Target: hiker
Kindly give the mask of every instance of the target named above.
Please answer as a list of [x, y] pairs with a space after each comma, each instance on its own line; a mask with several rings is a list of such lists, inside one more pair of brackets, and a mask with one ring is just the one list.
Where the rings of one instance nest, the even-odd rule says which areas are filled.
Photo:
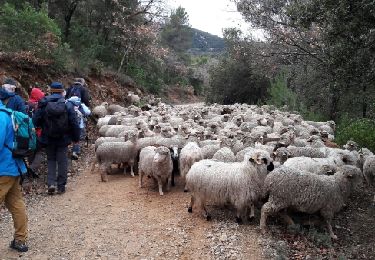
[[26, 167], [22, 159], [17, 159], [13, 158], [11, 149], [13, 148], [14, 132], [12, 121], [10, 116], [4, 111], [5, 107], [1, 101], [0, 104], [0, 159], [0, 205], [4, 202], [7, 209], [11, 212], [14, 224], [15, 231], [14, 238], [10, 244], [10, 247], [20, 252], [26, 252], [28, 249], [26, 242], [28, 230], [28, 223], [25, 205], [22, 194], [20, 182], [22, 178], [21, 177], [26, 171]]
[[[43, 160], [43, 156], [42, 143], [40, 142], [42, 130], [40, 126], [36, 128], [37, 142], [37, 146], [35, 152], [28, 159], [29, 165], [27, 171], [28, 169], [28, 175], [34, 178], [38, 178], [38, 174], [34, 173], [40, 166]], [[38, 104], [41, 99], [45, 97], [45, 95], [43, 91], [36, 87], [31, 89], [30, 97], [27, 103], [27, 114], [28, 114], [31, 119], [38, 108]]]
[[[74, 96], [66, 100], [73, 105], [77, 115], [78, 123], [79, 121], [80, 133], [80, 140], [83, 141], [86, 135], [85, 130], [85, 118], [91, 114], [91, 110], [83, 103], [81, 103], [81, 99], [76, 96]], [[80, 153], [80, 144], [78, 143], [74, 143], [73, 145], [72, 154], [72, 159], [76, 161], [79, 157]]]
[[48, 96], [42, 99], [39, 103], [38, 109], [33, 116], [34, 126], [42, 128], [41, 143], [46, 146], [47, 159], [48, 163], [48, 172], [47, 176], [48, 194], [52, 195], [55, 193], [57, 184], [57, 192], [61, 194], [65, 193], [65, 188], [67, 181], [67, 171], [68, 161], [67, 156], [68, 146], [72, 141], [76, 143], [79, 141], [79, 133], [80, 135], [78, 120], [73, 106], [70, 102], [66, 103], [64, 96], [65, 91], [62, 83], [58, 82], [53, 82], [50, 86], [51, 95]]
[[7, 108], [24, 113], [26, 114], [26, 110], [25, 101], [16, 93], [15, 92], [17, 84], [15, 80], [11, 78], [6, 78], [8, 79], [5, 79], [1, 89], [0, 90], [0, 99], [5, 106]]
[[88, 107], [90, 107], [90, 98], [86, 83], [84, 79], [85, 78], [75, 78], [74, 81], [73, 85], [68, 88], [66, 94], [66, 98], [68, 99], [74, 96], [76, 96], [80, 98], [81, 99], [81, 103], [83, 103]]

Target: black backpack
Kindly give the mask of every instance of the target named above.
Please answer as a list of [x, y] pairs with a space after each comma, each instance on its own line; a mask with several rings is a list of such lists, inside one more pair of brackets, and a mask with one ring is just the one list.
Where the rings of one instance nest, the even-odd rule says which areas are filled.
[[44, 121], [45, 127], [42, 131], [49, 137], [56, 138], [60, 138], [64, 136], [67, 132], [69, 125], [67, 109], [64, 98], [61, 98], [56, 101], [49, 101], [45, 108], [45, 112]]
[[73, 96], [76, 96], [80, 98], [81, 98], [81, 86], [79, 85], [73, 85], [71, 88], [71, 89], [68, 96], [66, 97], [69, 98]]

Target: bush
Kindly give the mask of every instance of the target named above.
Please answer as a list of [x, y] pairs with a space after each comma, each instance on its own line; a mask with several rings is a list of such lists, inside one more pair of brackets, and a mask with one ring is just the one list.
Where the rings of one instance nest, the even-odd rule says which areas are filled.
[[375, 121], [373, 120], [363, 118], [361, 119], [351, 119], [348, 115], [344, 115], [341, 119], [338, 124], [335, 139], [337, 143], [342, 145], [346, 143], [348, 140], [352, 140], [358, 143], [362, 147], [366, 147], [375, 153]]
[[20, 10], [16, 10], [15, 7], [6, 3], [0, 7], [0, 32], [1, 36], [0, 41], [0, 49], [7, 52], [13, 52], [28, 51], [37, 57], [43, 59], [52, 60], [57, 69], [60, 69], [65, 67], [68, 61], [68, 55], [70, 50], [69, 45], [61, 43], [61, 32], [55, 21], [49, 18], [46, 10], [44, 9], [37, 11], [27, 3]]
[[298, 109], [297, 102], [297, 96], [292, 90], [287, 87], [287, 83], [286, 78], [284, 73], [280, 73], [276, 78], [271, 81], [271, 87], [269, 92], [270, 96], [269, 101], [268, 99], [267, 104], [273, 105], [277, 107], [288, 106], [289, 111], [290, 110], [296, 110]]

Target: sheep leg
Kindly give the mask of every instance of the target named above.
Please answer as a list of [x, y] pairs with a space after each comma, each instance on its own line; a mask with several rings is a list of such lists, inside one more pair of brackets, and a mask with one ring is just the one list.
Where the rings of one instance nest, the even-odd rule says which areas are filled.
[[172, 178], [170, 175], [167, 180], [167, 185], [166, 190], [169, 191], [170, 191], [172, 182]]
[[194, 206], [195, 200], [195, 198], [193, 194], [192, 193], [190, 203], [188, 208], [188, 212], [191, 213], [192, 213], [192, 210]]
[[143, 177], [144, 175], [142, 171], [139, 171], [139, 188], [142, 188], [143, 184]]
[[134, 177], [135, 177], [133, 167], [133, 163], [130, 163], [131, 172], [131, 176]]
[[287, 214], [286, 210], [284, 210], [279, 213], [280, 215], [280, 216], [287, 225], [290, 226], [294, 225], [294, 222], [292, 218]]
[[327, 226], [330, 236], [333, 240], [337, 240], [337, 236], [333, 233], [333, 230], [331, 225], [331, 221], [330, 219], [326, 219], [326, 222]]
[[157, 176], [157, 180], [160, 197], [161, 196], [165, 195], [164, 194], [162, 190], [162, 181], [160, 176]]
[[253, 203], [252, 203], [250, 207], [250, 214], [249, 219], [250, 221], [254, 219], [255, 217], [255, 207]]
[[208, 212], [204, 201], [201, 201], [201, 207], [203, 210], [203, 216], [207, 219], [205, 220], [209, 221], [211, 220], [211, 216]]
[[108, 180], [108, 173], [110, 170], [111, 169], [110, 166], [106, 166], [108, 167], [105, 167], [104, 171], [101, 171], [101, 178], [102, 182], [107, 182]]
[[184, 192], [188, 192], [188, 189], [186, 183], [184, 187]]
[[238, 207], [236, 211], [237, 212], [236, 215], [236, 223], [241, 224], [243, 223], [242, 216], [242, 209], [241, 211]]
[[268, 216], [272, 214], [277, 212], [283, 208], [284, 207], [276, 207], [271, 201], [267, 202], [262, 206], [261, 211], [260, 228], [262, 233], [265, 233], [266, 229], [267, 229], [266, 222]]

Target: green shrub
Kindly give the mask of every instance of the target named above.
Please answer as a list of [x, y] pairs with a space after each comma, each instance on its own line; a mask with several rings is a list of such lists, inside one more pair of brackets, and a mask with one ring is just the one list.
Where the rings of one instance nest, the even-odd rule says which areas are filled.
[[341, 118], [338, 124], [337, 129], [335, 136], [335, 141], [339, 144], [344, 145], [348, 140], [352, 140], [358, 143], [362, 147], [366, 147], [374, 152], [375, 150], [375, 121], [370, 119], [360, 118], [362, 119], [354, 119], [350, 118], [346, 115]]
[[[0, 32], [1, 36], [0, 45], [1, 49], [7, 51], [31, 51], [40, 54], [50, 53], [53, 46], [56, 42], [51, 42], [51, 40], [56, 41], [60, 44], [60, 38], [61, 32], [57, 24], [53, 20], [49, 18], [46, 10], [37, 11], [28, 4], [25, 4], [23, 8], [17, 11], [12, 5], [6, 3], [0, 7]], [[47, 33], [51, 34], [55, 37], [45, 37]]]
[[49, 18], [46, 10], [42, 8], [39, 12], [28, 4], [24, 4], [22, 8], [18, 10], [12, 5], [6, 3], [0, 7], [0, 49], [7, 52], [29, 51], [34, 55], [39, 58], [51, 60], [53, 61], [55, 69], [60, 70], [66, 68], [69, 62], [70, 48], [68, 44], [62, 44], [61, 39], [61, 32], [55, 21]]
[[287, 83], [286, 78], [284, 73], [280, 73], [276, 78], [271, 81], [271, 87], [269, 93], [270, 97], [268, 101], [267, 100], [267, 104], [274, 105], [277, 107], [288, 106], [289, 111], [290, 110], [296, 110], [298, 109], [297, 100], [297, 96], [292, 90], [287, 87]]

